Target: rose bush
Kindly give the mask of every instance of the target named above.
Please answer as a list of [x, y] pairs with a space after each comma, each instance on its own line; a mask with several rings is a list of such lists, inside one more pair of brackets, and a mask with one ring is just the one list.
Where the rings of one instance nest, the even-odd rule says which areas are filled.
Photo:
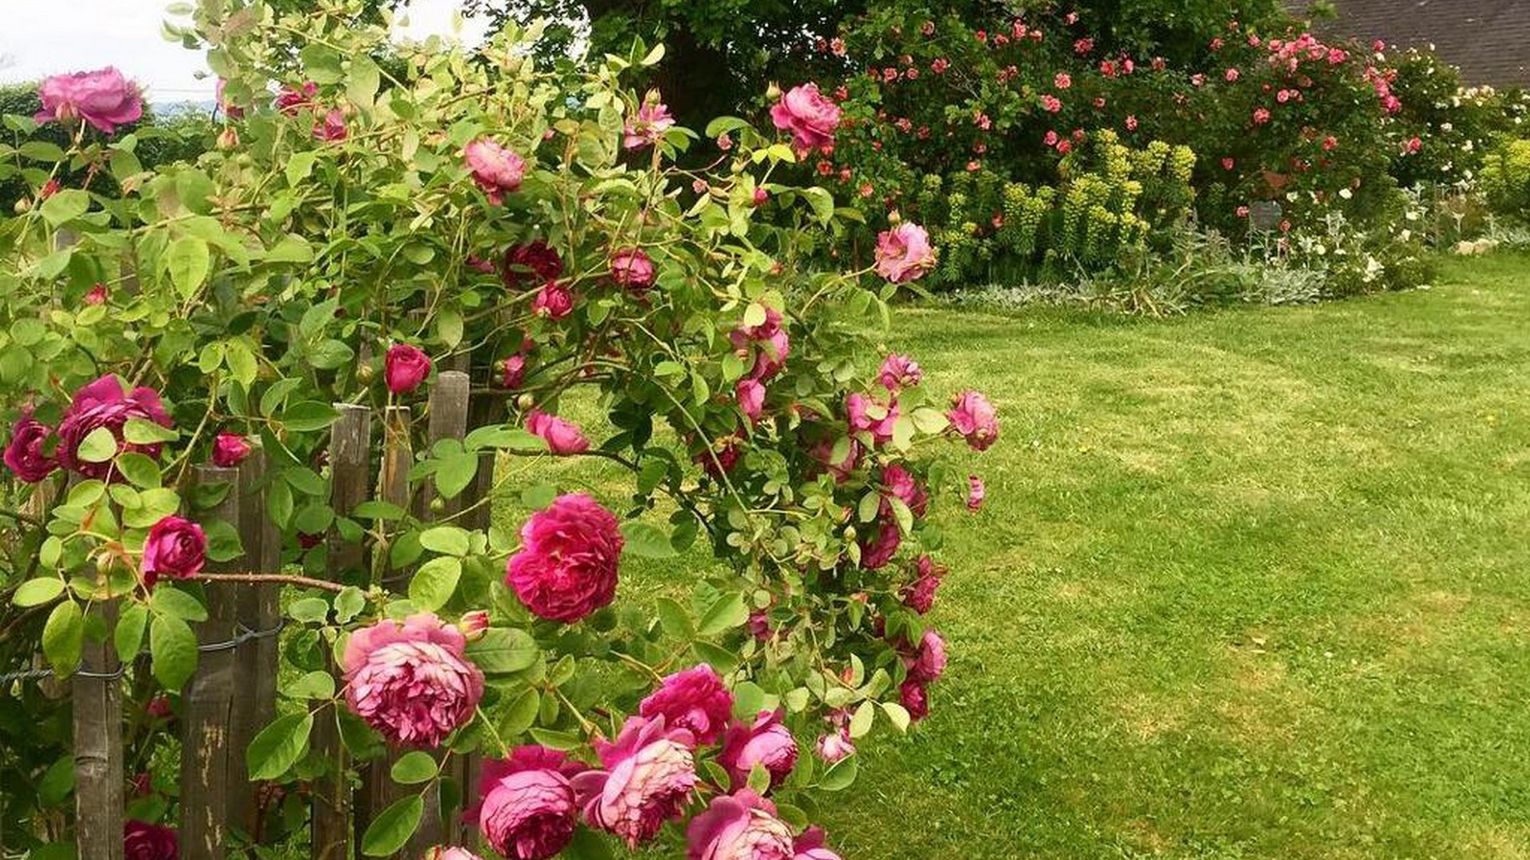
[[[881, 722], [900, 731], [929, 711], [945, 653], [928, 626], [937, 505], [968, 498], [968, 472], [933, 443], [984, 450], [1000, 435], [992, 404], [972, 391], [948, 402], [925, 388], [916, 360], [876, 350], [889, 298], [934, 263], [917, 225], [889, 226], [880, 259], [850, 275], [809, 268], [813, 232], [844, 225], [829, 190], [784, 181], [802, 143], [828, 147], [836, 127], [810, 97], [782, 135], [723, 119], [731, 150], [708, 171], [674, 165], [697, 137], [618, 82], [662, 55], [642, 48], [576, 79], [538, 67], [523, 48], [536, 32], [503, 31], [475, 61], [439, 41], [399, 45], [340, 1], [329, 14], [282, 14], [257, 1], [236, 10], [204, 2], [170, 31], [208, 51], [228, 123], [202, 158], [150, 171], [78, 101], [48, 117], [71, 131], [69, 151], [21, 153], [60, 176], [64, 163], [94, 165], [123, 191], [63, 186], [0, 228], [0, 391], [16, 430], [5, 451], [17, 503], [31, 511], [9, 535], [36, 560], [5, 571], [12, 602], [42, 625], [33, 642], [60, 675], [76, 669], [86, 640], [110, 642], [128, 667], [129, 709], [174, 715], [174, 697], [195, 670], [202, 589], [276, 580], [286, 585], [281, 714], [251, 745], [248, 763], [270, 805], [267, 839], [303, 831], [302, 791], [315, 780], [347, 779], [319, 729], [341, 736], [356, 765], [384, 772], [408, 750], [430, 753], [431, 774], [406, 782], [404, 800], [364, 824], [363, 853], [392, 854], [422, 825], [421, 797], [466, 797], [487, 846], [507, 857], [548, 857], [564, 846], [611, 838], [632, 845], [690, 829], [693, 856], [836, 857], [809, 823], [815, 793], [845, 789], [858, 773], [853, 743]], [[334, 403], [376, 411], [368, 459], [380, 462], [385, 438], [411, 437], [410, 492], [439, 503], [332, 506]], [[281, 570], [250, 570], [235, 527], [210, 513], [231, 487], [193, 483], [194, 465], [248, 463], [259, 448], [269, 516], [283, 538]], [[424, 421], [401, 422], [399, 408], [421, 409], [444, 369], [467, 370], [481, 417], [464, 439], [429, 442]], [[680, 576], [650, 615], [623, 607], [623, 564], [635, 556], [672, 560], [698, 542], [724, 563]], [[515, 493], [532, 511], [520, 526], [482, 528], [438, 502], [459, 498], [483, 468], [493, 498]], [[573, 492], [551, 456], [595, 459], [631, 472], [625, 491]], [[134, 750], [172, 743], [163, 718], [128, 720]], [[135, 812], [162, 819], [173, 806], [150, 774]], [[487, 758], [477, 789], [452, 783], [452, 758]]]

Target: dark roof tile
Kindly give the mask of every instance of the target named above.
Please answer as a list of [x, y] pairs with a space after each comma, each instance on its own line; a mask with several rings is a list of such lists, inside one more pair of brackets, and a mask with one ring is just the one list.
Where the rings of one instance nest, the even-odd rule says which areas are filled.
[[[1337, 0], [1339, 20], [1323, 25], [1321, 29], [1369, 41], [1379, 38], [1391, 45], [1403, 47], [1433, 47], [1443, 59], [1460, 67], [1468, 84], [1530, 85], [1530, 0]], [[1311, 4], [1311, 0], [1294, 0], [1289, 4], [1299, 13]]]

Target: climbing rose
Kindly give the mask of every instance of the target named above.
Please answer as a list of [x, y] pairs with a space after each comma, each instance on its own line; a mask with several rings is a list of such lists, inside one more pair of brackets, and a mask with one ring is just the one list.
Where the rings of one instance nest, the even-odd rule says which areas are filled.
[[483, 860], [477, 855], [463, 847], [455, 847], [436, 846], [426, 853], [426, 860]]
[[124, 822], [123, 844], [123, 855], [126, 860], [178, 860], [178, 835], [175, 829], [137, 820], [128, 820]]
[[669, 727], [689, 731], [698, 742], [711, 744], [721, 736], [731, 717], [733, 706], [733, 698], [716, 671], [706, 663], [664, 677], [659, 687], [640, 703], [639, 714], [647, 718], [663, 717]]
[[604, 769], [587, 771], [572, 780], [588, 825], [614, 833], [632, 847], [653, 837], [666, 821], [680, 817], [698, 782], [692, 751], [695, 739], [684, 729], [667, 729], [663, 718], [629, 717], [614, 744], [598, 737], [592, 743]]
[[529, 282], [551, 282], [562, 276], [565, 267], [561, 256], [544, 240], [538, 239], [530, 243], [513, 246], [506, 252], [504, 279], [508, 287], [517, 288]]
[[109, 66], [100, 70], [52, 76], [43, 80], [37, 94], [43, 106], [34, 118], [38, 123], [56, 121], [67, 123], [82, 119], [105, 134], [113, 134], [119, 125], [135, 122], [143, 116], [143, 101], [137, 86], [125, 78], [116, 68]]
[[346, 699], [350, 709], [389, 741], [398, 746], [438, 747], [453, 731], [470, 722], [484, 690], [484, 674], [465, 657], [466, 640], [461, 631], [428, 611], [409, 616], [404, 622], [387, 619], [353, 633], [344, 650], [343, 661]]
[[313, 130], [313, 138], [328, 142], [337, 142], [344, 141], [348, 136], [348, 132], [343, 111], [336, 108], [326, 112], [323, 118], [315, 123]]
[[591, 444], [578, 426], [557, 416], [533, 409], [529, 414], [526, 423], [526, 430], [546, 440], [551, 453], [562, 456], [579, 454], [588, 450]]
[[966, 503], [968, 509], [973, 512], [980, 511], [986, 495], [985, 484], [981, 478], [972, 474], [968, 479], [969, 487]]
[[859, 465], [862, 452], [860, 444], [853, 439], [849, 439], [849, 446], [843, 459], [839, 463], [832, 462], [835, 439], [825, 438], [809, 449], [809, 455], [835, 477], [836, 483], [841, 484], [848, 480]]
[[899, 686], [900, 704], [908, 711], [913, 722], [919, 722], [928, 716], [929, 711], [927, 691], [922, 683], [909, 679]]
[[817, 754], [823, 761], [829, 764], [837, 763], [855, 753], [855, 747], [846, 729], [839, 729], [819, 737], [815, 747]]
[[406, 344], [393, 344], [386, 353], [385, 368], [385, 379], [388, 389], [395, 394], [403, 394], [415, 390], [430, 373], [432, 365], [431, 359], [422, 351], [416, 347]]
[[97, 283], [84, 295], [84, 300], [87, 305], [94, 306], [104, 305], [109, 299], [109, 291], [104, 284]]
[[485, 194], [492, 205], [501, 205], [505, 193], [514, 192], [521, 187], [526, 168], [526, 162], [520, 155], [488, 138], [480, 138], [467, 144], [464, 155], [466, 163], [474, 181]]
[[746, 784], [754, 765], [760, 765], [769, 773], [771, 788], [779, 786], [790, 774], [795, 766], [798, 754], [798, 746], [791, 732], [783, 723], [784, 710], [761, 711], [751, 725], [735, 724], [729, 727], [724, 737], [718, 761], [728, 772], [735, 788]]
[[303, 109], [313, 105], [318, 93], [318, 85], [312, 81], [306, 81], [299, 87], [283, 86], [275, 101], [275, 105], [282, 114], [294, 116]]
[[874, 443], [880, 446], [891, 440], [900, 412], [897, 402], [894, 400], [885, 406], [860, 393], [853, 393], [847, 396], [846, 405], [850, 432], [868, 432], [872, 435]]
[[904, 502], [916, 517], [923, 517], [928, 511], [928, 494], [918, 483], [916, 478], [902, 465], [894, 463], [884, 468], [882, 481], [888, 493]]
[[901, 388], [917, 386], [922, 380], [923, 372], [919, 365], [909, 355], [891, 354], [886, 357], [879, 370], [878, 382], [890, 391], [895, 392]]
[[532, 613], [544, 619], [574, 623], [612, 602], [617, 585], [618, 561], [624, 541], [616, 517], [585, 494], [567, 494], [559, 497], [546, 509], [533, 514], [521, 528], [523, 548], [507, 561], [507, 584]]
[[763, 405], [766, 392], [765, 386], [755, 379], [743, 379], [736, 384], [735, 393], [740, 408], [752, 423], [759, 421], [763, 411]]
[[790, 828], [777, 817], [774, 805], [745, 788], [733, 795], [724, 795], [714, 798], [706, 810], [694, 818], [687, 828], [687, 860], [791, 860], [796, 853]]
[[624, 128], [623, 147], [629, 150], [639, 149], [653, 144], [662, 138], [663, 134], [675, 125], [675, 121], [665, 104], [659, 102], [660, 95], [655, 91], [651, 91], [633, 118], [629, 119]]
[[503, 387], [513, 390], [518, 388], [524, 383], [526, 358], [522, 353], [507, 357], [501, 364], [501, 380]]
[[934, 629], [927, 629], [924, 634], [918, 647], [911, 656], [905, 658], [909, 678], [924, 684], [932, 683], [938, 680], [944, 672], [947, 662], [944, 639]]
[[545, 317], [551, 320], [560, 320], [573, 311], [573, 296], [567, 288], [553, 281], [549, 281], [542, 286], [533, 301], [532, 308], [534, 314]]
[[160, 576], [176, 579], [188, 579], [201, 572], [206, 560], [207, 541], [204, 531], [198, 524], [174, 515], [164, 517], [151, 526], [145, 542], [140, 569], [145, 587], [153, 588]]
[[797, 837], [794, 843], [794, 849], [797, 853], [793, 860], [842, 860], [841, 856], [825, 846], [825, 835], [823, 829], [815, 826], [807, 829]]
[[651, 287], [655, 280], [655, 266], [646, 253], [637, 248], [626, 248], [613, 253], [610, 263], [613, 280], [620, 286], [637, 293], [642, 293]]
[[168, 428], [173, 424], [156, 391], [143, 386], [126, 393], [116, 376], [108, 374], [77, 390], [58, 428], [60, 443], [57, 454], [60, 465], [87, 478], [102, 479], [120, 477], [109, 462], [85, 462], [78, 457], [78, 449], [88, 435], [97, 428], [106, 427], [117, 440], [119, 452], [134, 451], [155, 459], [159, 456], [161, 447], [158, 443], [143, 445], [125, 442], [122, 429], [131, 418], [147, 420]]
[[965, 438], [973, 449], [983, 451], [990, 447], [998, 438], [999, 430], [995, 409], [985, 396], [978, 392], [969, 390], [956, 395], [953, 399], [953, 407], [947, 414], [949, 421], [959, 434]]
[[484, 763], [480, 781], [480, 805], [468, 813], [469, 820], [476, 820], [485, 839], [500, 855], [511, 860], [544, 860], [558, 854], [570, 841], [576, 828], [578, 807], [571, 779], [585, 770], [584, 765], [568, 759], [564, 753], [536, 745], [517, 747], [507, 760], [491, 760]]
[[39, 483], [59, 467], [56, 459], [45, 454], [43, 450], [46, 442], [53, 432], [51, 428], [36, 421], [28, 409], [15, 424], [11, 440], [4, 452], [4, 464], [21, 480], [28, 483]]
[[212, 457], [214, 465], [225, 468], [231, 468], [236, 467], [252, 453], [253, 448], [247, 438], [241, 435], [232, 433], [219, 433], [214, 442]]
[[901, 544], [902, 536], [900, 528], [895, 518], [884, 509], [875, 534], [870, 541], [861, 541], [861, 567], [867, 570], [877, 570], [885, 566], [896, 554]]
[[921, 615], [928, 613], [932, 607], [940, 584], [949, 569], [937, 563], [928, 555], [922, 555], [916, 561], [917, 578], [905, 588], [902, 594], [902, 602]]
[[876, 269], [879, 275], [894, 283], [905, 283], [915, 280], [930, 270], [935, 264], [934, 251], [925, 228], [910, 222], [902, 222], [893, 229], [879, 234], [876, 251]]
[[232, 120], [238, 120], [244, 118], [245, 114], [244, 108], [229, 101], [225, 94], [227, 80], [219, 78], [216, 88], [215, 97], [217, 105], [227, 119]]
[[834, 134], [840, 122], [841, 112], [839, 106], [822, 96], [816, 84], [809, 83], [795, 87], [786, 93], [771, 109], [772, 121], [777, 129], [791, 132], [797, 149], [803, 151], [833, 145]]

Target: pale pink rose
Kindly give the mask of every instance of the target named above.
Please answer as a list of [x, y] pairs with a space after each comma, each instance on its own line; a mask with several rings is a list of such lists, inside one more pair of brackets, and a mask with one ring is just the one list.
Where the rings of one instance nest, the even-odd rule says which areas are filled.
[[630, 717], [614, 744], [598, 738], [592, 743], [604, 769], [587, 771], [572, 779], [587, 824], [616, 835], [632, 847], [653, 837], [666, 821], [679, 818], [692, 797], [698, 780], [693, 756], [694, 738], [684, 729], [668, 729], [663, 718]]
[[534, 409], [529, 413], [526, 422], [526, 430], [542, 438], [548, 443], [549, 449], [555, 455], [565, 456], [583, 453], [589, 449], [590, 443], [578, 426], [557, 416]]
[[534, 745], [516, 748], [507, 760], [485, 760], [479, 782], [480, 803], [467, 811], [467, 820], [476, 822], [484, 838], [498, 854], [510, 860], [545, 860], [559, 854], [572, 838], [576, 829], [579, 806], [571, 780], [586, 770], [584, 765], [568, 759], [565, 753]]
[[816, 84], [808, 83], [795, 87], [787, 92], [771, 109], [772, 121], [777, 129], [791, 132], [796, 148], [802, 151], [831, 146], [841, 117], [840, 107], [821, 94]]
[[1061, 90], [1065, 90], [1071, 87], [1072, 81], [1070, 75], [1064, 72], [1059, 72], [1054, 77], [1054, 88]]
[[57, 459], [44, 453], [46, 444], [53, 434], [53, 429], [33, 419], [31, 410], [27, 409], [14, 425], [12, 437], [4, 452], [4, 463], [16, 477], [27, 483], [40, 483], [58, 468]]
[[396, 343], [390, 346], [385, 356], [385, 382], [389, 390], [395, 394], [403, 394], [415, 390], [428, 376], [432, 367], [431, 359], [421, 350], [409, 344]]
[[903, 501], [908, 507], [915, 517], [924, 517], [928, 508], [928, 494], [913, 475], [901, 464], [893, 463], [883, 469], [882, 482], [887, 493]]
[[909, 678], [925, 685], [935, 682], [942, 676], [947, 664], [945, 641], [935, 629], [927, 629], [918, 646], [911, 655], [905, 657], [904, 661], [907, 668]]
[[930, 270], [935, 265], [935, 255], [924, 227], [908, 222], [903, 222], [891, 230], [879, 233], [876, 251], [876, 270], [883, 278], [895, 283], [905, 283], [915, 280]]
[[815, 750], [819, 758], [829, 764], [834, 764], [854, 754], [856, 750], [847, 730], [842, 728], [820, 736], [815, 745]]
[[612, 255], [610, 262], [612, 277], [616, 284], [635, 293], [643, 293], [654, 285], [656, 273], [654, 264], [645, 252], [636, 248], [620, 249]]
[[735, 387], [735, 395], [740, 408], [751, 423], [758, 423], [763, 412], [763, 407], [766, 391], [765, 386], [755, 379], [745, 379], [739, 381]]
[[558, 497], [548, 508], [532, 515], [521, 529], [523, 548], [507, 561], [506, 583], [531, 612], [541, 618], [569, 623], [576, 622], [613, 601], [617, 585], [619, 559], [624, 542], [616, 517], [585, 494], [568, 494]]
[[842, 860], [841, 856], [826, 847], [824, 830], [815, 826], [806, 829], [794, 842], [794, 849], [797, 853], [792, 860]]
[[436, 615], [426, 612], [410, 616], [402, 622], [386, 619], [352, 633], [342, 656], [346, 701], [351, 710], [393, 745], [434, 748], [472, 719], [485, 687], [483, 673], [465, 657], [466, 639], [457, 627], [442, 622]]
[[928, 613], [933, 606], [939, 587], [948, 570], [945, 566], [938, 564], [929, 555], [922, 555], [916, 561], [917, 578], [902, 591], [902, 602], [921, 615]]
[[129, 819], [124, 822], [123, 835], [123, 860], [178, 860], [178, 834], [175, 829], [138, 820]]
[[522, 184], [527, 167], [525, 159], [515, 152], [488, 138], [479, 138], [467, 144], [464, 151], [465, 161], [475, 183], [483, 191], [492, 205], [501, 205], [505, 194], [517, 191]]
[[890, 391], [895, 392], [901, 388], [917, 386], [922, 380], [923, 372], [919, 365], [909, 355], [891, 354], [886, 357], [879, 370], [878, 382]]
[[236, 467], [241, 463], [253, 452], [253, 447], [247, 438], [241, 434], [226, 433], [219, 433], [215, 439], [211, 458], [215, 466], [226, 468]]
[[1264, 108], [1258, 108], [1253, 113], [1253, 123], [1256, 125], [1262, 125], [1266, 124], [1270, 121], [1271, 117], [1270, 111]]
[[658, 91], [651, 91], [634, 116], [628, 120], [624, 128], [623, 147], [629, 150], [639, 149], [657, 143], [669, 129], [673, 128], [676, 124], [666, 105], [659, 102]]
[[1238, 81], [1240, 77], [1240, 72], [1238, 68], [1233, 67], [1226, 70], [1224, 76], [1226, 81], [1230, 82], [1234, 82]]
[[151, 527], [145, 541], [140, 567], [140, 575], [145, 587], [152, 589], [160, 577], [182, 580], [191, 578], [201, 572], [206, 561], [207, 539], [201, 526], [178, 516], [171, 515], [162, 518]]
[[532, 309], [534, 314], [552, 320], [559, 320], [569, 315], [573, 309], [573, 296], [565, 286], [550, 280], [540, 288], [533, 300]]
[[143, 101], [137, 86], [125, 78], [116, 68], [109, 66], [100, 70], [52, 76], [43, 80], [37, 93], [43, 107], [34, 117], [39, 124], [54, 121], [69, 123], [81, 119], [105, 134], [113, 134], [117, 126], [138, 121], [143, 116]]
[[641, 701], [639, 711], [640, 715], [650, 719], [663, 717], [669, 727], [688, 731], [700, 743], [713, 743], [721, 736], [731, 717], [734, 699], [718, 674], [710, 665], [700, 664], [694, 667], [667, 676], [655, 691]]
[[974, 513], [980, 510], [986, 497], [986, 489], [983, 480], [975, 475], [970, 475], [968, 481], [969, 487], [965, 506]]
[[791, 829], [777, 817], [774, 805], [745, 788], [732, 795], [722, 795], [714, 798], [706, 810], [694, 818], [687, 828], [687, 860], [793, 860], [796, 854]]
[[717, 760], [729, 773], [734, 789], [745, 785], [753, 768], [758, 764], [769, 773], [771, 788], [779, 786], [791, 773], [795, 766], [798, 754], [798, 746], [791, 732], [783, 723], [784, 711], [778, 709], [774, 711], [761, 711], [752, 723], [747, 725], [737, 723], [730, 726], [724, 736], [722, 747]]
[[88, 478], [104, 480], [121, 480], [111, 461], [98, 463], [84, 461], [77, 456], [80, 445], [93, 430], [104, 427], [110, 430], [118, 443], [119, 452], [136, 452], [157, 459], [162, 449], [159, 443], [143, 445], [127, 442], [123, 434], [126, 423], [132, 419], [148, 420], [167, 428], [172, 427], [173, 423], [156, 391], [142, 386], [127, 393], [116, 376], [107, 374], [80, 388], [75, 394], [58, 427], [59, 442], [57, 457], [62, 467]]
[[992, 445], [999, 437], [999, 427], [995, 409], [985, 396], [978, 392], [969, 390], [955, 396], [952, 409], [947, 413], [947, 418], [958, 433], [965, 438], [973, 449], [983, 451]]

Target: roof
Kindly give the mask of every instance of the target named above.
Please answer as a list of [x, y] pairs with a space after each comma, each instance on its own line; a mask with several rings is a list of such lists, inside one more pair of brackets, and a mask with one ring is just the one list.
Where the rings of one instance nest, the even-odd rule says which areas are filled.
[[[1503, 86], [1515, 85], [1530, 86], [1530, 0], [1336, 0], [1339, 20], [1321, 24], [1319, 29], [1369, 41], [1380, 38], [1391, 46], [1426, 48], [1432, 46], [1444, 60], [1460, 67], [1467, 84]], [[1290, 4], [1299, 12], [1312, 4], [1312, 0], [1293, 0]]]

